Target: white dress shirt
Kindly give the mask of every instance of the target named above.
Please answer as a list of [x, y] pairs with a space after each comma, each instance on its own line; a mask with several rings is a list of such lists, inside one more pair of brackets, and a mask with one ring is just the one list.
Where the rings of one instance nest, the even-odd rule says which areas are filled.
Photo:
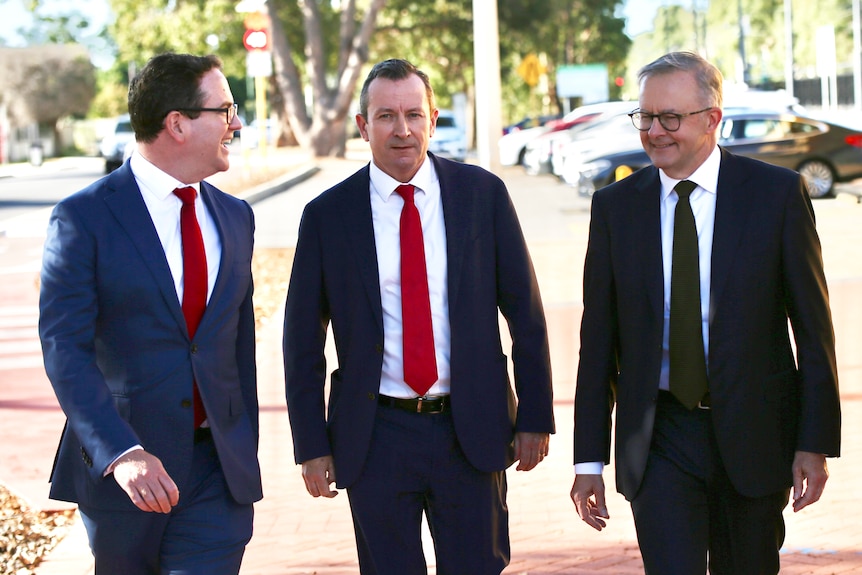
[[204, 242], [207, 262], [208, 282], [207, 302], [212, 292], [218, 274], [221, 257], [221, 243], [217, 228], [201, 196], [199, 183], [185, 184], [162, 171], [135, 151], [131, 158], [131, 168], [162, 245], [174, 282], [179, 302], [182, 302], [183, 290], [183, 271], [182, 240], [180, 224], [180, 210], [183, 202], [173, 194], [174, 189], [184, 187], [193, 187], [197, 192], [195, 203], [195, 210]]
[[[712, 251], [717, 187], [721, 154], [717, 145], [708, 158], [686, 179], [698, 185], [690, 195], [690, 202], [694, 216], [698, 239], [701, 307], [703, 340], [708, 369], [711, 269], [711, 257]], [[659, 170], [661, 185], [661, 231], [664, 291], [663, 327], [661, 373], [659, 383], [659, 389], [669, 390], [669, 339], [670, 295], [675, 208], [679, 198], [673, 189], [679, 181], [666, 175], [663, 170]], [[575, 474], [602, 474], [603, 462], [585, 462], [575, 464]]]
[[400, 262], [400, 218], [404, 200], [394, 190], [403, 183], [410, 183], [415, 187], [414, 202], [420, 215], [426, 262], [438, 379], [428, 392], [428, 396], [448, 394], [450, 389], [450, 327], [448, 306], [446, 236], [439, 181], [432, 162], [427, 158], [410, 182], [399, 182], [385, 173], [372, 162], [370, 166], [370, 197], [378, 267], [384, 331], [384, 353], [379, 392], [384, 395], [401, 398], [415, 398], [417, 393], [404, 382]]

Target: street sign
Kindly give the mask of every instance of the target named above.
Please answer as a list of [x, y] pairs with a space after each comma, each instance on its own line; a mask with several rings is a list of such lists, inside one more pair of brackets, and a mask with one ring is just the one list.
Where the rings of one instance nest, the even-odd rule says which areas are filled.
[[249, 77], [268, 77], [272, 75], [272, 55], [270, 51], [260, 51], [256, 50], [248, 52], [246, 57], [247, 73]]
[[247, 29], [243, 36], [243, 43], [246, 49], [250, 52], [258, 52], [267, 51], [269, 48], [269, 40], [267, 31], [264, 29]]

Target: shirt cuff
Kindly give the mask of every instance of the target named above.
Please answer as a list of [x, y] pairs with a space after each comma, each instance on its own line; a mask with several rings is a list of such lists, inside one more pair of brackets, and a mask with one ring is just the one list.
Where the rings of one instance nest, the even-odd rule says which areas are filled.
[[143, 450], [142, 445], [135, 445], [122, 453], [108, 466], [103, 474], [103, 477], [107, 477], [109, 475], [113, 472], [118, 460], [128, 453], [139, 450]]
[[604, 465], [603, 462], [583, 462], [574, 464], [574, 471], [576, 475], [602, 475]]

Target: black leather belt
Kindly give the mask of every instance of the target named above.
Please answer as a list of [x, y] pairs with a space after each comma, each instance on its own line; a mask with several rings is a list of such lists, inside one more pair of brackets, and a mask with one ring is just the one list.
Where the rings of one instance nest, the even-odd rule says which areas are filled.
[[[708, 391], [699, 402], [696, 406], [696, 408], [704, 410], [711, 410], [711, 397]], [[666, 400], [672, 400], [678, 402], [675, 396], [669, 391], [661, 389], [659, 392], [659, 398], [663, 398]]]
[[409, 399], [396, 398], [384, 395], [378, 395], [378, 401], [379, 405], [391, 407], [415, 413], [442, 413], [447, 412], [451, 409], [450, 396], [447, 395], [430, 397], [421, 397]]
[[206, 441], [212, 440], [212, 432], [210, 427], [200, 427], [194, 430], [194, 443], [197, 444]]

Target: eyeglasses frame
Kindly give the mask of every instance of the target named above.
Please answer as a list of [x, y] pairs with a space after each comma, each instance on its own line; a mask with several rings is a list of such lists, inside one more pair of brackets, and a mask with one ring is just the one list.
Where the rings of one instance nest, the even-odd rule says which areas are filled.
[[[712, 110], [716, 106], [711, 106], [697, 111], [682, 114], [666, 112], [658, 114], [652, 114], [644, 112], [639, 109], [634, 110], [627, 114], [630, 118], [634, 127], [641, 132], [645, 132], [650, 130], [656, 118], [664, 130], [671, 132], [675, 132], [680, 129], [684, 118]], [[667, 117], [670, 116], [676, 118], [679, 124], [673, 129], [667, 127], [661, 117]], [[650, 119], [649, 125], [645, 128], [640, 127], [634, 116], [646, 117]]]
[[230, 125], [237, 114], [238, 108], [238, 103], [233, 103], [227, 106], [218, 108], [207, 107], [191, 108], [177, 108], [176, 111], [181, 112], [219, 112], [224, 113], [228, 125]]

